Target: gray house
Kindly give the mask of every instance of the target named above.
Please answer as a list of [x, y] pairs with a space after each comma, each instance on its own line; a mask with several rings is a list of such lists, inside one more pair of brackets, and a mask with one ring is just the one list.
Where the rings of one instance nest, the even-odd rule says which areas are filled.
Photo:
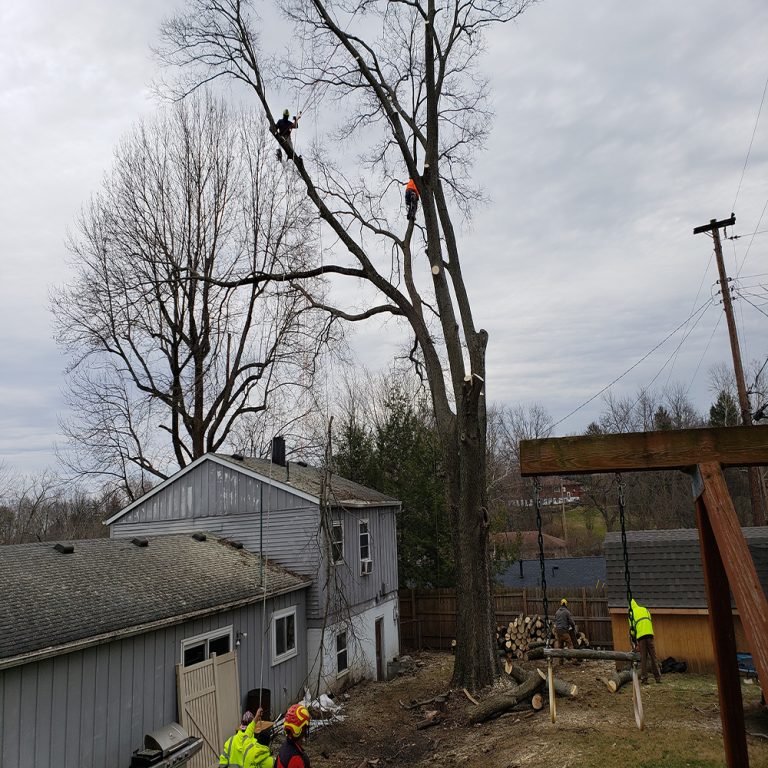
[[[305, 610], [308, 581], [224, 541], [201, 534], [164, 536], [132, 540], [86, 540], [65, 544], [41, 543], [0, 546], [0, 768], [91, 768], [128, 766], [133, 751], [143, 746], [143, 736], [175, 721], [184, 724], [190, 734], [202, 737], [204, 744], [192, 765], [206, 766], [216, 761], [222, 740], [235, 729], [247, 692], [259, 688], [271, 690], [273, 710], [286, 708], [299, 694], [306, 675]], [[261, 664], [268, 656], [278, 664]]]
[[207, 453], [105, 522], [113, 538], [203, 530], [241, 542], [248, 551], [260, 553], [289, 570], [312, 580], [307, 594], [306, 639], [307, 687], [314, 692], [337, 689], [361, 678], [384, 679], [388, 663], [399, 654], [396, 518], [399, 502], [371, 489], [305, 464], [280, 462], [279, 450], [273, 460]]

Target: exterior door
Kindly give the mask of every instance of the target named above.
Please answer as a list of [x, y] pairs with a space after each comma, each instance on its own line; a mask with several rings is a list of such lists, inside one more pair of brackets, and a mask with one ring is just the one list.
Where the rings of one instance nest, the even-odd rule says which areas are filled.
[[375, 622], [375, 642], [376, 664], [376, 678], [379, 682], [385, 679], [383, 665], [384, 650], [383, 649], [383, 618], [378, 618]]
[[236, 653], [232, 651], [221, 655], [213, 654], [209, 659], [190, 666], [177, 665], [178, 710], [181, 725], [189, 734], [203, 739], [202, 749], [186, 764], [191, 768], [205, 768], [218, 762], [225, 740], [235, 732], [240, 719], [240, 705], [239, 682]]

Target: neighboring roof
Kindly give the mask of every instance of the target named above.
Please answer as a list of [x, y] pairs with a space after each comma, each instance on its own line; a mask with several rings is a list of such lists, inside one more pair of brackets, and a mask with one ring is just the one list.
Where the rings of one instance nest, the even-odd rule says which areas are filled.
[[[595, 557], [545, 558], [545, 576], [548, 589], [595, 588], [599, 583], [604, 584], [606, 580], [606, 565], [604, 556]], [[536, 559], [525, 559], [515, 563], [497, 577], [498, 584], [508, 587], [541, 588], [540, 560]], [[552, 595], [551, 600], [558, 596]]]
[[[147, 500], [185, 475], [193, 471], [206, 460], [229, 466], [233, 466], [248, 475], [316, 503], [320, 501], [321, 484], [324, 473], [322, 469], [291, 462], [285, 467], [274, 463], [270, 460], [250, 457], [235, 457], [227, 454], [209, 453], [200, 457], [168, 478], [105, 521], [104, 525], [110, 525]], [[379, 492], [335, 474], [331, 474], [331, 504], [338, 506], [355, 507], [378, 506], [400, 506], [400, 501]]]
[[[506, 531], [492, 534], [492, 543], [496, 545], [505, 544], [515, 545], [519, 537], [520, 545], [520, 552], [518, 553], [521, 558], [537, 558], [539, 554], [538, 531]], [[567, 556], [567, 544], [563, 539], [547, 534], [542, 534], [542, 538], [545, 557]]]
[[[667, 529], [669, 530], [627, 531], [627, 538], [631, 587], [633, 596], [639, 603], [650, 608], [707, 608], [707, 602], [697, 529]], [[622, 608], [627, 604], [623, 556], [620, 532], [611, 532], [606, 535], [604, 550], [606, 560], [609, 607]], [[768, 527], [751, 527], [742, 529], [751, 553], [763, 590], [768, 592]]]
[[[210, 535], [202, 542], [187, 534], [147, 537], [148, 546], [138, 546], [128, 539], [96, 539], [71, 542], [75, 550], [67, 555], [57, 550], [54, 542], [0, 546], [0, 581], [3, 585], [0, 607], [0, 668], [12, 665], [11, 658], [51, 655], [50, 649], [72, 650], [130, 634], [136, 634], [219, 611], [264, 601], [261, 557]], [[310, 581], [269, 562], [265, 567], [266, 598], [307, 587]]]
[[[308, 494], [319, 502], [322, 482], [325, 473], [322, 468], [291, 462], [284, 466], [273, 463], [270, 459], [266, 459], [250, 457], [236, 458], [230, 455], [220, 454], [212, 454], [216, 457], [239, 467], [243, 467], [254, 472], [269, 481]], [[336, 506], [380, 506], [399, 505], [399, 501], [375, 490], [335, 474], [330, 474], [330, 502]]]

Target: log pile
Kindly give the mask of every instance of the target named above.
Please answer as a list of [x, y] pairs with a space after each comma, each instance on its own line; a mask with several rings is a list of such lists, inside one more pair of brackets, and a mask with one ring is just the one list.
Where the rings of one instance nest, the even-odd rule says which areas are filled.
[[546, 639], [545, 620], [538, 615], [528, 616], [521, 614], [506, 625], [497, 625], [496, 638], [497, 647], [509, 659], [523, 659], [533, 643], [544, 643]]
[[[526, 659], [529, 651], [542, 647], [546, 644], [546, 622], [540, 615], [528, 616], [521, 614], [506, 625], [499, 625], [496, 629], [496, 644], [499, 652], [505, 656], [508, 665], [514, 660]], [[574, 648], [581, 649], [589, 648], [589, 641], [585, 634], [578, 631], [572, 634]]]

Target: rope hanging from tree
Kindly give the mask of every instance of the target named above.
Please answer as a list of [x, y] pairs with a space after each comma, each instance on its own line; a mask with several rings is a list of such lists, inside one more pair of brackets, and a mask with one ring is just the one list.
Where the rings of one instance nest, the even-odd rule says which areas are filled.
[[[533, 481], [533, 497], [537, 526], [541, 585], [545, 618], [546, 639], [545, 656], [547, 660], [547, 678], [551, 721], [556, 723], [556, 700], [554, 676], [554, 653], [559, 658], [569, 658], [569, 650], [550, 650], [551, 638], [546, 578], [546, 570], [541, 511], [541, 482], [536, 476]], [[620, 473], [615, 473], [618, 489], [618, 505], [620, 522], [625, 584], [629, 619], [630, 648], [635, 649], [635, 635], [628, 548], [626, 536], [626, 519], [625, 486]], [[636, 723], [639, 730], [644, 730], [644, 714], [637, 668], [637, 655], [633, 653], [632, 668], [632, 691], [633, 709]], [[607, 653], [616, 658], [624, 655]], [[575, 652], [571, 658], [579, 658]]]

